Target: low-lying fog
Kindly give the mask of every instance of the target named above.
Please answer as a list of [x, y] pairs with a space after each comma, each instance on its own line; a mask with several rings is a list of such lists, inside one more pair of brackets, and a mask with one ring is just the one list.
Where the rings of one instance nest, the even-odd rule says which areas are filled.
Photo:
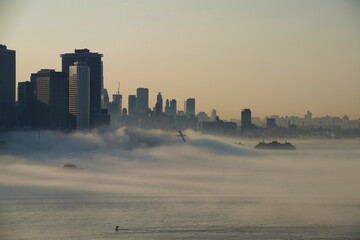
[[[7, 141], [6, 145], [0, 146], [0, 189], [17, 186], [56, 190], [90, 192], [97, 194], [133, 194], [141, 196], [183, 196], [204, 197], [217, 201], [222, 201], [227, 197], [233, 199], [246, 197], [255, 201], [256, 205], [249, 204], [244, 208], [234, 208], [228, 213], [230, 218], [244, 217], [251, 223], [255, 223], [259, 219], [286, 223], [289, 219], [298, 224], [343, 224], [358, 225], [360, 221], [360, 140], [291, 140], [296, 147], [297, 151], [263, 151], [254, 149], [255, 140], [241, 140], [243, 145], [234, 144], [236, 139], [200, 135], [191, 131], [185, 131], [186, 137], [185, 143], [178, 137], [176, 132], [150, 131], [122, 128], [115, 131], [80, 133], [66, 135], [52, 132], [41, 132], [39, 137], [37, 132], [18, 132], [0, 136]], [[65, 169], [59, 166], [68, 162], [77, 165], [81, 170]]]

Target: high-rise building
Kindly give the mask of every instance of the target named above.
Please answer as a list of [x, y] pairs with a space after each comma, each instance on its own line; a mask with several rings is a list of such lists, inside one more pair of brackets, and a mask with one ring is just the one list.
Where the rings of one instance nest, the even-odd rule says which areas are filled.
[[211, 114], [211, 121], [215, 121], [216, 119], [217, 113], [215, 109], [212, 109]]
[[243, 109], [241, 113], [241, 129], [243, 130], [247, 128], [251, 128], [252, 127], [251, 118], [251, 113], [250, 109]]
[[159, 114], [163, 112], [163, 101], [161, 93], [159, 92], [157, 96], [157, 100], [155, 108], [155, 113]]
[[15, 50], [10, 50], [4, 45], [0, 45], [0, 126], [10, 126], [14, 121], [15, 94], [15, 87], [16, 83], [15, 74], [16, 74], [15, 70], [16, 66], [15, 57]]
[[164, 113], [167, 115], [171, 115], [170, 108], [170, 103], [168, 98], [166, 101], [165, 110], [164, 108]]
[[184, 110], [186, 115], [188, 116], [193, 115], [195, 116], [195, 99], [193, 98], [189, 98], [185, 101], [184, 106]]
[[27, 81], [25, 82], [19, 82], [18, 85], [18, 98], [19, 118], [19, 122], [21, 126], [32, 126], [33, 121], [32, 120], [33, 112], [34, 98], [34, 94], [33, 85], [31, 82]]
[[175, 99], [172, 99], [170, 102], [170, 113], [174, 118], [177, 114], [177, 103]]
[[47, 128], [63, 130], [67, 128], [68, 102], [68, 83], [66, 74], [62, 72], [57, 72], [52, 69], [43, 69], [38, 71], [36, 75], [36, 81], [34, 78], [36, 88], [35, 93], [35, 114], [34, 127], [43, 128]]
[[[136, 109], [138, 113], [142, 115], [146, 113], [147, 113], [149, 106], [148, 100], [149, 98], [149, 92], [148, 88], [137, 88], [136, 105]], [[129, 110], [129, 115], [130, 113], [130, 108]]]
[[109, 102], [109, 97], [107, 89], [103, 88], [102, 87], [101, 94], [101, 108], [106, 109], [108, 108]]
[[118, 114], [121, 115], [122, 109], [122, 95], [118, 93], [117, 94], [113, 94], [113, 101], [116, 105]]
[[90, 69], [90, 122], [91, 126], [96, 125], [96, 119], [101, 112], [101, 94], [103, 77], [102, 60], [103, 55], [95, 52], [90, 52], [89, 49], [75, 49], [75, 53], [69, 53], [61, 54], [62, 62], [62, 71], [68, 74], [70, 65], [71, 67], [76, 62], [81, 62], [85, 63]]
[[76, 130], [86, 130], [90, 128], [90, 102], [91, 104], [90, 97], [90, 86], [91, 88], [90, 80], [91, 72], [89, 66], [85, 65], [87, 63], [75, 62], [74, 65], [69, 67], [69, 112], [72, 116], [76, 116]]
[[137, 99], [135, 95], [129, 95], [128, 98], [128, 115], [130, 116], [134, 116], [137, 108]]

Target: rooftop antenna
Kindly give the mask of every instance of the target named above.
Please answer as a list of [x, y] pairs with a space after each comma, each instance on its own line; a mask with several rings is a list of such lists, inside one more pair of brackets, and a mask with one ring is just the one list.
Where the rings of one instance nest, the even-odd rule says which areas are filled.
[[117, 94], [120, 94], [119, 89], [120, 91], [120, 80], [118, 83], [118, 87]]

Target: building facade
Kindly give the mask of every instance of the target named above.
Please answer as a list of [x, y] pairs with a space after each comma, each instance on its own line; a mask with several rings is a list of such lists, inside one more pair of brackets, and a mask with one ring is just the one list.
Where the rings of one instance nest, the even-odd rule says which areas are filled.
[[91, 74], [89, 66], [85, 65], [87, 63], [75, 62], [74, 65], [69, 67], [69, 112], [72, 116], [73, 120], [75, 116], [76, 122], [76, 130], [86, 130], [90, 128], [90, 107], [91, 103], [90, 98], [91, 93], [90, 90], [91, 86], [90, 79]]
[[[136, 109], [139, 114], [142, 115], [147, 113], [149, 106], [149, 92], [148, 88], [137, 88], [136, 105]], [[130, 111], [129, 112], [130, 114]]]
[[4, 45], [0, 45], [0, 126], [10, 126], [14, 123], [15, 113], [14, 108], [15, 110], [15, 100], [16, 70], [16, 63], [15, 59], [16, 57], [16, 53], [14, 50], [10, 50]]
[[101, 114], [101, 94], [103, 77], [102, 60], [103, 55], [95, 52], [92, 52], [88, 49], [75, 49], [75, 53], [69, 53], [61, 54], [62, 62], [62, 71], [69, 74], [69, 67], [74, 65], [75, 62], [83, 62], [89, 67], [90, 71], [90, 125], [96, 125], [96, 119], [99, 114]]
[[188, 116], [193, 115], [195, 116], [195, 99], [193, 98], [189, 98], [185, 101], [184, 106], [184, 110], [186, 115]]

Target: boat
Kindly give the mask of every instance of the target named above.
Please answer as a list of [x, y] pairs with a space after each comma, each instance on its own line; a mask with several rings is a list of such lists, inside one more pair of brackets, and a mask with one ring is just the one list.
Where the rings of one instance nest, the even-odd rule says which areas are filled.
[[255, 149], [270, 150], [296, 150], [296, 147], [294, 146], [289, 142], [285, 141], [285, 143], [281, 143], [277, 141], [273, 141], [268, 143], [266, 143], [263, 141], [261, 142], [260, 142], [254, 147]]
[[72, 163], [66, 163], [60, 166], [60, 167], [65, 170], [70, 171], [81, 171], [85, 170], [83, 168], [79, 168], [79, 167]]
[[68, 163], [61, 165], [61, 167], [66, 168], [76, 168], [78, 167], [74, 164]]

